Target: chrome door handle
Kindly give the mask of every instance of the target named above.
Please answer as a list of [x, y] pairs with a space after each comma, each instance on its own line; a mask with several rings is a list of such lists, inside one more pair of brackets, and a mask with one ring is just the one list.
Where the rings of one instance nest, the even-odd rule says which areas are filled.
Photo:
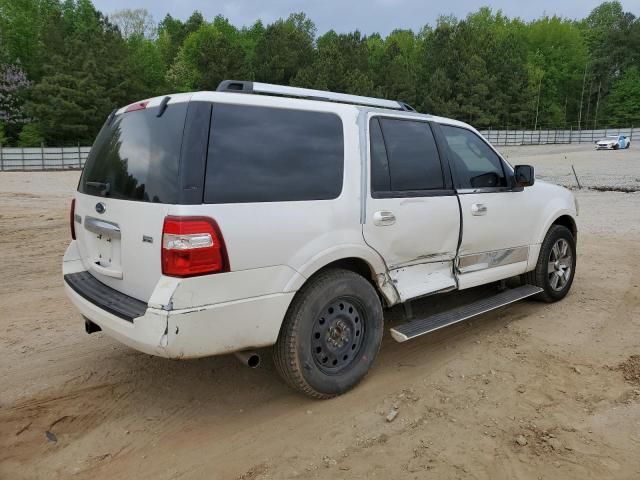
[[396, 220], [395, 216], [392, 212], [388, 211], [378, 211], [373, 214], [373, 221], [375, 225], [380, 226], [387, 226], [395, 224]]
[[474, 203], [471, 207], [471, 211], [472, 215], [477, 216], [481, 216], [486, 215], [487, 211], [487, 209], [486, 205], [478, 203]]

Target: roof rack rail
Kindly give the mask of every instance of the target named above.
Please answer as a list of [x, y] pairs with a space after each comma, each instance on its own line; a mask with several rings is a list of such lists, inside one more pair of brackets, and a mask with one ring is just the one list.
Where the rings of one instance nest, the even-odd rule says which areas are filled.
[[242, 93], [251, 93], [301, 98], [312, 100], [326, 101], [376, 107], [406, 111], [416, 111], [412, 107], [403, 102], [378, 98], [347, 94], [318, 90], [248, 81], [224, 80], [218, 85], [216, 91]]

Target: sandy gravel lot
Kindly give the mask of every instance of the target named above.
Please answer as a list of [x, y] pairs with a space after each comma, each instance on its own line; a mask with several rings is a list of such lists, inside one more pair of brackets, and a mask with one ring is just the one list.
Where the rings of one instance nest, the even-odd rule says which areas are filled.
[[[64, 296], [59, 264], [68, 240], [68, 200], [77, 183], [78, 172], [0, 173], [0, 478], [155, 479], [349, 479], [353, 478], [588, 479], [640, 479], [640, 193], [576, 190], [581, 207], [577, 277], [569, 297], [555, 305], [525, 301], [405, 344], [397, 344], [387, 335], [373, 371], [355, 391], [334, 400], [314, 402], [289, 391], [277, 377], [268, 354], [260, 370], [245, 369], [231, 356], [176, 362], [144, 355], [121, 345], [100, 333], [86, 336], [81, 319]], [[539, 178], [550, 178], [568, 186], [576, 185], [569, 167], [573, 164], [585, 186], [640, 187], [640, 142], [627, 151], [594, 152], [590, 145], [505, 148], [511, 163], [534, 163]], [[418, 304], [418, 312], [432, 311], [452, 303], [451, 297]], [[400, 411], [391, 424], [384, 418], [394, 405]], [[390, 322], [397, 321], [397, 312], [389, 312]]]

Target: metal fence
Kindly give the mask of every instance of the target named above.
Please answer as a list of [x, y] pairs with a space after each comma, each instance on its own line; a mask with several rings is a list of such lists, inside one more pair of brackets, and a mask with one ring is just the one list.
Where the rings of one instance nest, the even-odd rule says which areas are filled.
[[[38, 147], [34, 148], [10, 147], [0, 147], [0, 171], [64, 170], [83, 168], [91, 146], [78, 146], [72, 147]], [[564, 129], [513, 130], [503, 129], [486, 129], [479, 132], [494, 145], [499, 146], [587, 143], [593, 143], [608, 135], [624, 135], [632, 141], [634, 133], [634, 127], [629, 128], [588, 130]]]
[[623, 135], [632, 140], [634, 133], [634, 127], [628, 128], [587, 130], [563, 129], [514, 130], [502, 129], [496, 130], [492, 129], [480, 130], [481, 134], [494, 145], [499, 146], [533, 145], [550, 144], [594, 143], [598, 140], [609, 135]]
[[10, 147], [0, 147], [0, 171], [20, 171], [43, 170], [57, 170], [80, 169], [83, 167], [91, 147], [87, 146], [63, 147], [38, 147], [34, 148]]

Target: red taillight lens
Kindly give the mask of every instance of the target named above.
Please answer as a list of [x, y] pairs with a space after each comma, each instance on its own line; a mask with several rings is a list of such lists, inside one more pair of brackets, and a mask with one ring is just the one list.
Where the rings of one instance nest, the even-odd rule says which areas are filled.
[[72, 199], [70, 209], [70, 218], [69, 216], [70, 228], [71, 236], [72, 240], [76, 240], [75, 225], [75, 199]]
[[165, 218], [163, 229], [162, 248], [162, 271], [165, 276], [185, 277], [229, 271], [229, 264], [223, 237], [217, 224], [213, 219], [206, 217], [176, 217], [170, 216]]

